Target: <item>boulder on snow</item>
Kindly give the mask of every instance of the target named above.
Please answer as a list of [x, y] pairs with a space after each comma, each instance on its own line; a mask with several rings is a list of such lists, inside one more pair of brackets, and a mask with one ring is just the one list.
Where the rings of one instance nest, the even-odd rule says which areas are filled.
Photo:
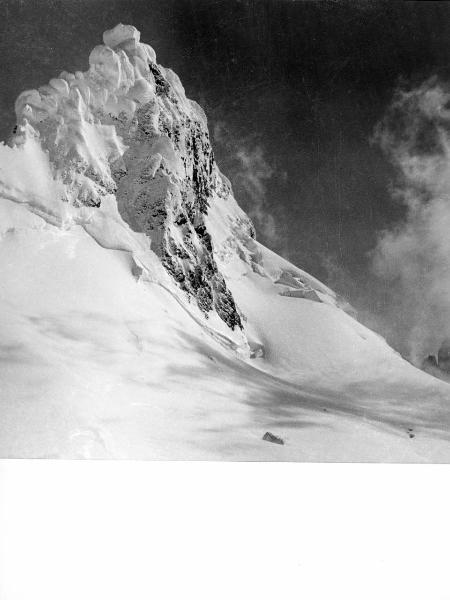
[[269, 432], [266, 432], [262, 438], [263, 440], [282, 445], [284, 445], [284, 440], [281, 438]]

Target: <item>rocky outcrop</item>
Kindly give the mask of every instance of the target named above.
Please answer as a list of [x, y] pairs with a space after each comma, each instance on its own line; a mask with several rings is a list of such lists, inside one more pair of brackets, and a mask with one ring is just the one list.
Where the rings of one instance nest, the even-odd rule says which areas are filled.
[[134, 231], [146, 233], [152, 240], [152, 248], [161, 259], [164, 266], [182, 290], [194, 300], [206, 317], [211, 310], [215, 310], [222, 320], [232, 329], [243, 326], [233, 298], [218, 268], [213, 255], [213, 243], [205, 223], [204, 216], [220, 188], [224, 187], [215, 163], [205, 119], [200, 119], [184, 109], [170, 83], [156, 65], [150, 64], [149, 80], [154, 79], [157, 97], [138, 108], [130, 122], [121, 126], [123, 138], [128, 148], [112, 171], [117, 187], [116, 197], [121, 215]]

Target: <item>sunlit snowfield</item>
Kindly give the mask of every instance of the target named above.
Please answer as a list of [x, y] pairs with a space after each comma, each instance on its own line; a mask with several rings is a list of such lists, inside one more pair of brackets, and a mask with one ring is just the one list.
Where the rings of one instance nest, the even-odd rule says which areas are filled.
[[[96, 194], [95, 185], [78, 175], [68, 182], [50, 159], [42, 124], [59, 128], [53, 144], [64, 144], [65, 157], [74, 153], [111, 180], [110, 163], [126, 153], [126, 147], [113, 125], [95, 121], [93, 114], [101, 108], [108, 118], [151, 101], [168, 111], [167, 104], [156, 97], [151, 77], [137, 59], [129, 70], [116, 66], [129, 60], [124, 50], [102, 49], [93, 54], [89, 73], [58, 79], [40, 96], [29, 92], [17, 103], [21, 134], [14, 148], [0, 147], [0, 288], [1, 350], [0, 457], [346, 461], [450, 461], [450, 386], [409, 365], [377, 335], [355, 321], [346, 302], [318, 281], [260, 245], [242, 228], [246, 218], [232, 197], [213, 192], [204, 223], [212, 242], [213, 257], [242, 315], [243, 330], [229, 328], [214, 309], [205, 315], [171, 278], [152, 249], [152, 235], [130, 226], [112, 191], [103, 194], [100, 207], [75, 202], [77, 193]], [[158, 147], [143, 147], [149, 160], [159, 156], [151, 181], [160, 168], [175, 187], [181, 180], [180, 157], [160, 141]], [[161, 67], [189, 118], [202, 120], [200, 109], [188, 101], [177, 77]], [[268, 431], [284, 440], [284, 445], [271, 443], [261, 438]], [[178, 235], [171, 215], [171, 234]], [[134, 37], [133, 51], [142, 47]]]
[[[446, 460], [450, 459], [448, 387], [406, 363], [379, 338], [337, 308], [306, 299], [279, 295], [284, 286], [235, 266], [230, 284], [246, 316], [254, 341], [263, 344], [265, 357], [243, 358], [227, 343], [213, 340], [206, 325], [194, 320], [171, 294], [155, 283], [139, 282], [132, 275], [129, 253], [101, 248], [80, 226], [63, 231], [28, 213], [25, 207], [10, 207], [8, 200], [2, 203], [23, 224], [3, 234], [0, 246], [2, 321], [1, 366], [2, 390], [0, 452], [3, 457], [93, 457], [202, 459], [345, 460]], [[284, 446], [267, 443], [260, 438], [268, 429], [286, 440]]]

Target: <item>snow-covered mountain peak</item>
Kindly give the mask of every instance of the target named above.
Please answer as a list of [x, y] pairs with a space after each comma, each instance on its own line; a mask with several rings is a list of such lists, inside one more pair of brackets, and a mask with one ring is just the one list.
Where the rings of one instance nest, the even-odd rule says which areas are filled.
[[[252, 222], [236, 203], [230, 183], [216, 165], [203, 109], [187, 98], [178, 76], [156, 62], [155, 53], [133, 26], [120, 24], [103, 35], [103, 43], [91, 50], [87, 72], [63, 73], [40, 88], [23, 92], [16, 101], [17, 124], [9, 145], [0, 145], [0, 393], [0, 456], [233, 457], [349, 459], [357, 443], [359, 457], [403, 456], [406, 442], [396, 443], [400, 433], [410, 442], [412, 428], [422, 426], [431, 435], [448, 435], [441, 429], [448, 420], [449, 387], [410, 366], [377, 335], [349, 316], [350, 307], [325, 285], [257, 242]], [[287, 441], [275, 449], [262, 438], [267, 431]], [[354, 433], [354, 424], [363, 415], [368, 424]], [[323, 428], [333, 432], [326, 447], [322, 443]], [[390, 432], [382, 435], [373, 424], [381, 421]], [[440, 457], [448, 451], [446, 441], [436, 447]], [[417, 456], [408, 446], [412, 461]]]
[[[186, 98], [184, 89], [176, 73], [156, 63], [155, 51], [148, 45], [140, 42], [140, 32], [132, 26], [120, 24], [103, 34], [104, 44], [95, 47], [90, 54], [88, 72], [64, 73], [38, 89], [23, 92], [16, 101], [17, 124], [11, 145], [30, 153], [46, 165], [45, 177], [55, 190], [50, 203], [43, 195], [21, 194], [31, 209], [66, 227], [73, 223], [82, 225], [103, 246], [131, 250], [140, 267], [148, 271], [148, 262], [156, 263], [141, 254], [149, 244], [184, 299], [194, 299], [199, 311], [206, 317], [216, 314], [241, 340], [242, 317], [220, 269], [236, 257], [262, 276], [269, 276], [260, 261], [252, 223], [235, 201], [229, 181], [219, 171], [211, 147], [205, 114], [197, 103]], [[328, 301], [335, 302], [333, 292], [309, 278], [304, 291], [321, 300], [314, 290], [318, 286]], [[281, 271], [273, 274], [274, 282], [281, 275]], [[153, 274], [153, 278], [162, 277], [167, 285], [167, 277]], [[295, 294], [300, 294], [299, 287], [295, 282]]]
[[[242, 318], [216, 260], [216, 254], [220, 256], [220, 237], [240, 239], [243, 246], [254, 234], [253, 225], [234, 200], [229, 182], [220, 172], [215, 162], [209, 138], [205, 114], [196, 103], [187, 99], [182, 84], [174, 72], [157, 64], [154, 49], [140, 41], [140, 33], [133, 26], [120, 24], [103, 34], [104, 44], [95, 47], [89, 55], [89, 71], [72, 73], [64, 72], [39, 89], [24, 91], [16, 101], [17, 126], [11, 144], [24, 150], [33, 147], [36, 155], [43, 151], [48, 157], [52, 183], [58, 186], [59, 201], [66, 204], [63, 217], [59, 206], [44, 201], [27, 201], [31, 209], [47, 215], [51, 222], [59, 221], [66, 227], [71, 223], [81, 224], [104, 246], [131, 250], [137, 263], [147, 272], [151, 261], [153, 268], [152, 278], [161, 278], [168, 286], [168, 278], [161, 274], [155, 275], [155, 261], [143, 258], [142, 252], [149, 243], [184, 300], [192, 299], [205, 318], [215, 314], [245, 344], [245, 336], [239, 333], [242, 328]], [[212, 209], [208, 223], [205, 219], [212, 205], [220, 205], [215, 224]], [[215, 230], [219, 239], [213, 240]]]

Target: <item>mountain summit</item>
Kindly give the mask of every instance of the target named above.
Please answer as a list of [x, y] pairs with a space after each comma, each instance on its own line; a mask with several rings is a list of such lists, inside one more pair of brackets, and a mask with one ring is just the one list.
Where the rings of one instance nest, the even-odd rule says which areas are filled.
[[[196, 102], [187, 99], [178, 75], [157, 63], [155, 52], [132, 26], [120, 24], [103, 34], [103, 44], [92, 49], [87, 72], [63, 73], [38, 89], [23, 92], [16, 101], [17, 124], [8, 146], [0, 146], [0, 235], [1, 315], [0, 376], [1, 384], [0, 455], [19, 457], [214, 458], [300, 460], [450, 460], [448, 435], [450, 388], [409, 365], [378, 336], [353, 319], [349, 305], [325, 285], [256, 242], [253, 223], [237, 204], [230, 183], [215, 163], [204, 112]], [[267, 430], [273, 438], [284, 443], [268, 444]]]

